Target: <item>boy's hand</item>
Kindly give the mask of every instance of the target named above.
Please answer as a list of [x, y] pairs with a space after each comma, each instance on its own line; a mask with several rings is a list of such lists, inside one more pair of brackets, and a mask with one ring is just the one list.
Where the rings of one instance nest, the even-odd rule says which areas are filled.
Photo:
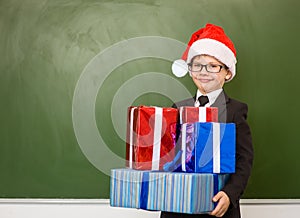
[[213, 202], [218, 202], [216, 208], [209, 214], [217, 217], [222, 217], [226, 212], [227, 211], [230, 204], [230, 200], [226, 193], [222, 191], [219, 191], [213, 198]]

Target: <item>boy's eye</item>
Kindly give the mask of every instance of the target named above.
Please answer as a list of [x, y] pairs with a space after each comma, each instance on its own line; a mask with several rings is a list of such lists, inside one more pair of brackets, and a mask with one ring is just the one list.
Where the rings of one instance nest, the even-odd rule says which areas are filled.
[[208, 64], [208, 67], [211, 68], [218, 68], [219, 66], [220, 65], [212, 64]]
[[193, 67], [198, 67], [198, 68], [202, 66], [201, 64], [193, 64]]

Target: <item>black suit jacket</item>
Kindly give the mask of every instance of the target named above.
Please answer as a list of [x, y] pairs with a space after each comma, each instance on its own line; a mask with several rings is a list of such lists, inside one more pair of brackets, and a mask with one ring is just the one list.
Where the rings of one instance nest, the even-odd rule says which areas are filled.
[[[240, 210], [239, 201], [245, 189], [251, 172], [253, 159], [253, 150], [251, 134], [249, 126], [246, 121], [247, 117], [248, 107], [246, 104], [233, 99], [228, 97], [224, 91], [218, 96], [215, 102], [211, 107], [218, 107], [218, 114], [219, 122], [232, 123], [236, 123], [236, 172], [230, 176], [228, 181], [222, 190], [229, 196], [231, 203], [228, 210], [223, 217], [226, 218], [237, 218], [241, 217]], [[208, 217], [213, 217], [206, 214], [182, 214], [162, 212], [161, 214], [161, 218], [167, 218], [184, 217], [188, 218], [193, 217], [197, 217], [201, 218]], [[189, 106], [194, 106], [195, 98], [190, 98], [174, 104], [174, 107]]]

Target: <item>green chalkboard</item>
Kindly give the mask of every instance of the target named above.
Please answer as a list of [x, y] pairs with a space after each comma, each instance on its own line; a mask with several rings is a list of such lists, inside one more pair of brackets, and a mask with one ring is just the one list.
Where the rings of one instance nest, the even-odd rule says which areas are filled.
[[298, 1], [250, 0], [154, 0], [89, 0], [85, 1], [79, 0], [0, 0], [0, 76], [0, 198], [109, 198], [109, 169], [124, 166], [125, 149], [126, 111], [127, 106], [142, 104], [146, 105], [169, 106], [176, 100], [195, 93], [195, 88], [189, 76], [178, 79], [171, 74], [171, 61], [179, 58], [192, 33], [209, 22], [222, 26], [234, 42], [238, 52], [237, 77], [224, 87], [229, 95], [247, 103], [249, 107], [249, 123], [252, 130], [255, 152], [254, 168], [244, 198], [300, 198], [300, 172], [300, 160], [299, 115], [300, 103], [298, 99], [300, 74], [298, 65], [300, 31], [298, 27], [300, 5]]

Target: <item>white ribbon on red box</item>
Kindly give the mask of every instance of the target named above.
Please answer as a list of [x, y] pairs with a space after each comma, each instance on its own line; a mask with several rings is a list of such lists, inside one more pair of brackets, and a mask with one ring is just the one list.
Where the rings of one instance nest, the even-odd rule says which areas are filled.
[[154, 137], [152, 162], [152, 170], [159, 170], [160, 152], [161, 145], [161, 141], [162, 133], [161, 135], [162, 129], [162, 125], [163, 119], [162, 121], [163, 113], [163, 109], [159, 107], [154, 107], [155, 109], [155, 120], [154, 133]]

